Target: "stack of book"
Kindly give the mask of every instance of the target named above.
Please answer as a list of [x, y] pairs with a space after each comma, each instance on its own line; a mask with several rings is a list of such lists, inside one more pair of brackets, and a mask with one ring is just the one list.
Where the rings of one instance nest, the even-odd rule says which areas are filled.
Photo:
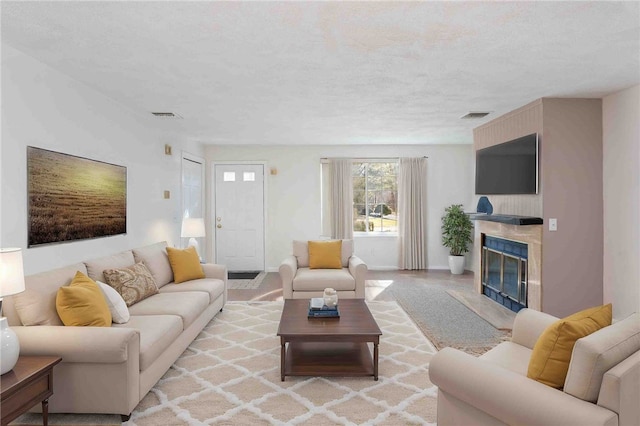
[[309, 307], [308, 318], [337, 318], [340, 316], [339, 311], [337, 306], [329, 307], [324, 304], [324, 298], [312, 298], [309, 303]]

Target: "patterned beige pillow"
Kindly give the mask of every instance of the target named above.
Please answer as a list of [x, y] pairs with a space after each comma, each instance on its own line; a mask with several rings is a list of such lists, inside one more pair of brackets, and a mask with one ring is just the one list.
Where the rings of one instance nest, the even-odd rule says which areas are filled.
[[103, 273], [106, 283], [115, 289], [122, 297], [128, 307], [154, 294], [158, 293], [158, 288], [154, 279], [149, 270], [143, 263], [139, 262], [130, 267], [118, 269], [105, 269]]

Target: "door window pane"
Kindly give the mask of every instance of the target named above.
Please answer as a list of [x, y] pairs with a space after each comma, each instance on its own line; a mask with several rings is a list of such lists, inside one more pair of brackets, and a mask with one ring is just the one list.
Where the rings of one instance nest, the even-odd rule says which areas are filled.
[[243, 172], [243, 181], [255, 181], [255, 173], [253, 172]]
[[235, 181], [235, 172], [224, 172], [223, 176], [223, 180], [226, 182], [231, 181]]

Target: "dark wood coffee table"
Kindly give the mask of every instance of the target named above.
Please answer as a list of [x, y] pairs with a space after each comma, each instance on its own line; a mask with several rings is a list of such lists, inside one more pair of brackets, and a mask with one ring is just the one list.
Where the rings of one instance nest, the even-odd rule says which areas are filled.
[[[281, 380], [285, 381], [285, 376], [372, 376], [378, 381], [378, 351], [379, 339], [382, 334], [372, 315], [363, 299], [340, 299], [339, 304], [340, 318], [307, 318], [309, 299], [286, 299], [277, 334], [281, 340]], [[368, 342], [373, 343], [373, 359], [369, 349]]]

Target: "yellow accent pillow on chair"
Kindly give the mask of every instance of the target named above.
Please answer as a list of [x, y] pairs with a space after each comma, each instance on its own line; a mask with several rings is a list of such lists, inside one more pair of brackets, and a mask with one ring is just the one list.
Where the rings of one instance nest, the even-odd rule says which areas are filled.
[[176, 284], [191, 280], [206, 278], [198, 256], [197, 252], [193, 246], [191, 246], [183, 250], [170, 247], [166, 249], [174, 276], [174, 281]]
[[341, 253], [342, 247], [342, 240], [330, 240], [328, 241], [308, 241], [309, 261], [309, 269], [341, 269], [342, 267]]
[[60, 318], [65, 326], [93, 326], [110, 327], [112, 323], [112, 318], [110, 310], [106, 300], [98, 284], [89, 277], [78, 271], [69, 285], [65, 286], [59, 288], [56, 295], [56, 309]]
[[528, 368], [527, 377], [558, 389], [562, 389], [566, 378], [574, 345], [577, 340], [611, 324], [612, 320], [612, 305], [608, 304], [584, 310], [557, 321], [546, 328], [535, 344], [531, 356]]

